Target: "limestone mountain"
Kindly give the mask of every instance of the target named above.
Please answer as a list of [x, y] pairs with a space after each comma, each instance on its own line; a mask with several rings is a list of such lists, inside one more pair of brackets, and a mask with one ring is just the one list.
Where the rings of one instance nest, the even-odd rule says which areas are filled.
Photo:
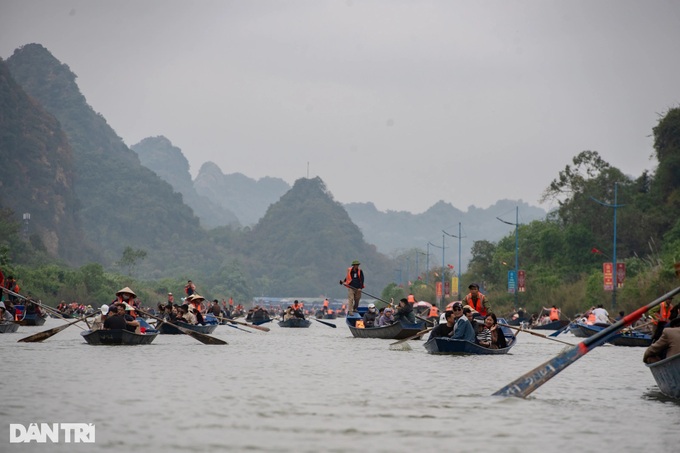
[[278, 201], [280, 197], [290, 189], [290, 185], [280, 178], [266, 177], [256, 180], [250, 178], [240, 173], [224, 174], [218, 166], [211, 162], [207, 162], [202, 165], [194, 182], [196, 192], [236, 214], [241, 224], [248, 226], [257, 223], [265, 213], [270, 205]]
[[[58, 120], [70, 143], [73, 155], [73, 186], [80, 204], [79, 213], [86, 239], [98, 245], [103, 252], [105, 264], [110, 265], [118, 259], [126, 247], [141, 248], [149, 253], [143, 265], [147, 275], [181, 267], [183, 263], [204, 247], [206, 253], [214, 253], [211, 247], [199, 244], [207, 240], [206, 232], [200, 227], [199, 220], [188, 206], [183, 203], [181, 195], [174, 192], [171, 186], [141, 164], [136, 153], [128, 148], [107, 123], [103, 116], [95, 112], [80, 92], [75, 81], [76, 77], [65, 64], [60, 63], [49, 51], [39, 44], [28, 44], [16, 50], [7, 62], [10, 72], [20, 86]], [[209, 268], [209, 260], [205, 259], [203, 263]]]
[[256, 276], [256, 287], [266, 295], [276, 288], [276, 293], [285, 296], [304, 295], [344, 297], [347, 291], [339, 284], [351, 262], [358, 259], [366, 273], [366, 289], [377, 296], [391, 280], [393, 263], [387, 257], [377, 252], [376, 248], [366, 242], [359, 228], [354, 224], [341, 204], [335, 201], [319, 177], [311, 179], [298, 179], [293, 187], [268, 209], [265, 215], [240, 245], [239, 249], [243, 255], [249, 257], [245, 263], [251, 275]]
[[6, 63], [0, 60], [0, 159], [3, 169], [0, 179], [0, 207], [9, 208], [15, 213], [15, 220], [23, 221], [23, 213], [31, 215], [26, 226], [32, 243], [38, 248], [43, 248], [51, 257], [59, 258], [71, 264], [78, 264], [95, 256], [94, 251], [83, 244], [78, 212], [78, 202], [74, 191], [73, 154], [70, 145], [56, 118], [47, 112], [35, 101], [28, 96], [12, 77]]
[[[440, 201], [421, 214], [399, 211], [380, 211], [371, 203], [349, 203], [345, 208], [356, 225], [361, 229], [367, 240], [376, 245], [382, 253], [396, 253], [400, 250], [416, 248], [424, 250], [430, 241], [439, 247], [444, 229], [448, 234], [458, 235], [458, 222], [461, 223], [462, 247], [461, 260], [465, 269], [471, 256], [471, 247], [474, 241], [481, 240], [496, 241], [512, 233], [512, 227], [497, 220], [497, 216], [512, 212], [503, 219], [515, 223], [515, 207], [519, 205], [520, 224], [525, 224], [534, 220], [545, 219], [546, 213], [543, 209], [531, 206], [521, 201], [501, 200], [488, 208], [469, 207], [467, 211], [461, 211], [449, 203]], [[453, 258], [446, 262], [457, 263], [458, 249], [457, 239], [446, 237], [447, 250], [445, 255]], [[441, 251], [437, 249], [435, 255], [441, 256]]]
[[185, 203], [189, 205], [200, 219], [202, 225], [208, 228], [227, 225], [239, 226], [239, 221], [235, 213], [224, 207], [197, 193], [191, 178], [189, 163], [179, 147], [174, 146], [166, 137], [160, 136], [146, 138], [130, 148], [137, 153], [142, 164], [154, 172], [162, 179], [171, 185], [175, 191], [181, 193]]

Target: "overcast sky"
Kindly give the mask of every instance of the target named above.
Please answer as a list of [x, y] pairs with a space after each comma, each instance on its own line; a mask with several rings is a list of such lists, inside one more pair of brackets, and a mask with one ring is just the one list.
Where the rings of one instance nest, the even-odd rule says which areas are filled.
[[573, 157], [583, 150], [597, 150], [607, 162], [634, 176], [654, 167], [651, 131], [665, 111], [680, 104], [680, 1], [652, 0], [620, 0], [322, 1], [152, 1], [0, 0], [0, 57], [7, 59], [18, 46], [39, 42], [78, 76], [77, 83], [94, 110], [101, 113], [129, 147], [150, 136], [164, 135], [186, 154], [194, 177], [204, 162], [213, 161], [226, 173], [239, 172], [253, 178], [274, 175], [291, 183], [307, 174], [321, 177], [338, 202], [372, 201], [381, 210], [407, 210], [419, 214], [441, 199], [465, 211], [471, 204], [484, 209], [499, 199], [520, 199], [536, 206], [543, 191]]

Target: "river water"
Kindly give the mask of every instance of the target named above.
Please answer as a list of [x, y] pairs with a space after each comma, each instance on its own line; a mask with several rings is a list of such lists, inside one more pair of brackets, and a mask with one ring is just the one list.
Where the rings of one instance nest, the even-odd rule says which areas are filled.
[[[676, 451], [680, 442], [680, 403], [661, 396], [650, 373], [641, 360], [644, 348], [599, 346], [524, 399], [492, 397], [493, 392], [561, 352], [566, 346], [522, 332], [508, 356], [437, 356], [426, 353], [420, 341], [409, 341], [411, 351], [390, 350], [392, 340], [354, 339], [342, 319], [333, 320], [337, 329], [315, 322], [308, 329], [287, 329], [270, 322], [270, 333], [219, 326], [213, 336], [226, 340], [227, 346], [205, 345], [188, 336], [158, 336], [152, 345], [127, 347], [89, 346], [83, 341], [77, 323], [42, 343], [16, 343], [19, 338], [64, 323], [52, 318], [43, 327], [20, 327], [16, 334], [0, 334], [0, 378], [3, 386], [0, 401], [0, 452], [173, 452], [410, 452], [459, 451], [545, 452], [567, 449], [581, 452], [622, 451]], [[94, 423], [96, 431], [95, 443], [45, 443], [10, 443], [10, 423], [27, 426], [31, 423]], [[567, 333], [557, 338], [575, 343], [580, 340]]]

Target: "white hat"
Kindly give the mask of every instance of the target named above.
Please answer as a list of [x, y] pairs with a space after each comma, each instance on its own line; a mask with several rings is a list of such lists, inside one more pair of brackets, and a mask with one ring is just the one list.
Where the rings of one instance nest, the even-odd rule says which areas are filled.
[[372, 303], [368, 305], [368, 309], [374, 309], [376, 308], [375, 304]]
[[0, 301], [0, 308], [6, 309], [6, 307], [4, 303], [5, 302]]
[[107, 315], [109, 311], [109, 306], [105, 304], [103, 304], [100, 308], [102, 316], [103, 315]]

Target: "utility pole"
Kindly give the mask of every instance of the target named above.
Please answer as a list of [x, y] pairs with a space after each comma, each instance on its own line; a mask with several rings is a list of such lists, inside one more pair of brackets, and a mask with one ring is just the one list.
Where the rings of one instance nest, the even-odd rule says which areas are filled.
[[458, 238], [458, 267], [457, 274], [458, 278], [456, 291], [458, 295], [460, 295], [460, 291], [461, 269], [461, 238], [463, 237], [461, 234], [461, 222], [459, 222], [458, 225], [459, 226], [458, 231], [458, 236], [450, 234], [443, 230], [441, 231], [447, 235], [454, 238]]
[[617, 205], [618, 183], [614, 182], [614, 204], [608, 204], [598, 200], [591, 196], [591, 199], [601, 205], [606, 207], [613, 208], [613, 255], [612, 259], [613, 263], [613, 267], [614, 279], [612, 291], [612, 309], [616, 309], [616, 292], [618, 283], [617, 272], [617, 208], [624, 207], [625, 205]]
[[515, 263], [514, 276], [515, 286], [514, 290], [515, 296], [515, 310], [517, 310], [519, 306], [519, 302], [518, 299], [519, 295], [518, 280], [518, 273], [519, 269], [518, 262], [518, 225], [519, 227], [518, 218], [518, 205], [516, 208], [516, 221], [514, 224], [503, 220], [498, 217], [496, 217], [498, 220], [509, 225], [515, 225]]

